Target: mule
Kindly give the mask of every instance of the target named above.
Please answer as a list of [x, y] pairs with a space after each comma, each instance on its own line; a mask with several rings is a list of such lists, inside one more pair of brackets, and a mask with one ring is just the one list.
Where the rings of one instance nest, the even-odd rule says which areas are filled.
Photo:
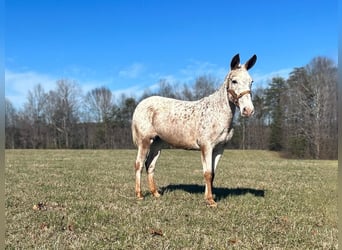
[[154, 178], [154, 172], [157, 160], [160, 155], [164, 141], [175, 148], [200, 150], [205, 184], [205, 190], [204, 195], [207, 205], [213, 207], [217, 205], [213, 198], [213, 184], [216, 168], [224, 149], [224, 145], [232, 138], [233, 134], [232, 122], [236, 107], [240, 109], [241, 116], [246, 117], [250, 117], [254, 112], [254, 107], [252, 102], [251, 91], [252, 79], [248, 72], [254, 65], [257, 59], [256, 55], [253, 55], [246, 63], [241, 65], [239, 53], [232, 58], [230, 65], [230, 71], [225, 78], [223, 83], [217, 91], [208, 96], [196, 101], [185, 101], [157, 96], [151, 96], [141, 101], [137, 106], [133, 114], [132, 123], [132, 133], [133, 141], [138, 148], [138, 151], [135, 163], [135, 194], [138, 199], [143, 199], [141, 188], [141, 172], [145, 165], [150, 190], [153, 196], [160, 197]]

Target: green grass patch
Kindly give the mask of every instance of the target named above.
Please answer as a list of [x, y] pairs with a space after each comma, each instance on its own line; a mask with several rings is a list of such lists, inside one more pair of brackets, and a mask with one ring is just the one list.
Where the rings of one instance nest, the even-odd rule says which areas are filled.
[[6, 150], [6, 174], [5, 178], [6, 206], [6, 249], [208, 249], [337, 249], [337, 161], [291, 160], [280, 158], [278, 154], [265, 151], [235, 151], [226, 150], [219, 164], [214, 185], [214, 195], [218, 204], [217, 208], [207, 208], [204, 199], [204, 183], [199, 151], [164, 150], [157, 164], [155, 177], [158, 185], [163, 194], [160, 198], [153, 198], [148, 191], [146, 177], [144, 172], [142, 186], [145, 198], [142, 202], [134, 198], [134, 163], [137, 150]]

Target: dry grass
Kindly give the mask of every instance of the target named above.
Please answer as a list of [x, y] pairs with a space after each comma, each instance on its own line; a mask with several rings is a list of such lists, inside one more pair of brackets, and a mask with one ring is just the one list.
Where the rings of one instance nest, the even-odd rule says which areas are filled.
[[155, 199], [148, 193], [145, 177], [143, 184], [145, 200], [137, 201], [134, 197], [134, 172], [133, 168], [136, 150], [99, 151], [33, 150], [6, 151], [6, 249], [205, 249], [337, 249], [337, 161], [329, 161], [289, 160], [280, 158], [277, 154], [264, 151], [226, 151], [218, 167], [214, 191], [218, 204], [218, 208], [206, 208], [203, 198], [204, 185], [199, 152], [167, 150], [163, 151], [156, 170], [156, 181], [163, 193], [161, 198]]

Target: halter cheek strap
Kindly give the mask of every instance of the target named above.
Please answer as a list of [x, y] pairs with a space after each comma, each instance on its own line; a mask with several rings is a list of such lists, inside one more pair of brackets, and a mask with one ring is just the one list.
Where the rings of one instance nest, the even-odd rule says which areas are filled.
[[230, 101], [236, 105], [237, 106], [239, 106], [238, 100], [242, 97], [247, 94], [251, 94], [251, 92], [252, 91], [248, 90], [241, 92], [238, 96], [235, 91], [231, 89], [227, 89], [227, 92], [232, 96], [232, 100], [231, 101], [228, 97], [229, 101]]

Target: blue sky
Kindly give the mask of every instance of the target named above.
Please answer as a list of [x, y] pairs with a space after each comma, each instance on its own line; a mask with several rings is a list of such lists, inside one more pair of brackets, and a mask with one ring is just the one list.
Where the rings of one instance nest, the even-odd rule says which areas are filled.
[[64, 78], [74, 80], [81, 86], [84, 93], [96, 87], [106, 86], [117, 96], [123, 93], [137, 97], [147, 88], [154, 89], [160, 79], [166, 79], [173, 83], [190, 84], [200, 75], [209, 74], [222, 80], [229, 69], [230, 60], [238, 52], [243, 62], [250, 58], [253, 54], [257, 54], [258, 60], [251, 72], [256, 87], [265, 85], [272, 76], [286, 76], [295, 67], [304, 66], [317, 56], [326, 56], [337, 62], [338, 40], [338, 2], [330, 0], [237, 1], [165, 0], [126, 1], [122, 0], [82, 1], [54, 0], [40, 1], [12, 0], [5, 2], [5, 94], [16, 107], [21, 107], [26, 100], [27, 92], [40, 82], [46, 91], [54, 89], [56, 80]]

